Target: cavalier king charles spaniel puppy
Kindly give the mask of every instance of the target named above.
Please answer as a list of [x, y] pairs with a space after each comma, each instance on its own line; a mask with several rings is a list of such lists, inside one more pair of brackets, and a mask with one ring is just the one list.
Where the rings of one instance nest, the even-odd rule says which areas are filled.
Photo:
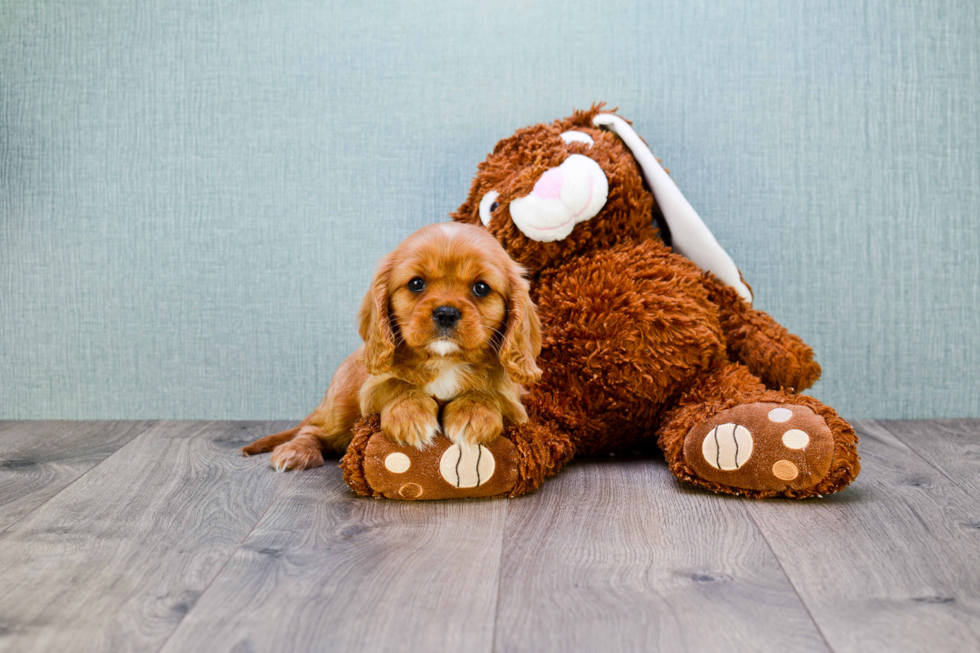
[[322, 466], [323, 452], [344, 453], [351, 439], [351, 429], [363, 415], [380, 413], [382, 430], [395, 441], [422, 449], [440, 432], [460, 446], [486, 444], [501, 434], [506, 423], [524, 423], [528, 416], [520, 401], [523, 385], [537, 381], [541, 373], [535, 362], [541, 348], [540, 324], [521, 267], [509, 257], [497, 240], [484, 228], [458, 223], [433, 224], [417, 231], [381, 261], [359, 311], [359, 333], [365, 344], [341, 363], [321, 404], [296, 428], [258, 440], [241, 450], [246, 455], [272, 451], [271, 464], [278, 471]]

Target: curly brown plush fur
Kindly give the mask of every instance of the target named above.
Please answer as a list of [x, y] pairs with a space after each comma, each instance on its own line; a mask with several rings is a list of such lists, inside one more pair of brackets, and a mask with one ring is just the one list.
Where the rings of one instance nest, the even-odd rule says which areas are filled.
[[343, 471], [344, 479], [350, 488], [359, 494], [366, 496], [373, 496], [373, 491], [365, 477], [364, 468], [364, 454], [368, 441], [372, 435], [380, 431], [380, 415], [374, 414], [366, 417], [357, 422], [352, 430], [352, 439], [345, 454], [341, 460], [341, 467]]
[[[518, 481], [510, 496], [532, 491], [574, 456], [608, 452], [655, 440], [663, 450], [670, 469], [679, 479], [719, 492], [757, 497], [781, 496], [802, 498], [841, 490], [856, 477], [860, 468], [854, 431], [834, 410], [813, 399], [795, 393], [813, 384], [821, 373], [810, 348], [771, 318], [742, 300], [738, 293], [675, 252], [658, 238], [653, 220], [658, 209], [632, 153], [616, 134], [592, 126], [602, 104], [553, 123], [528, 127], [501, 141], [479, 167], [468, 197], [452, 218], [480, 226], [480, 201], [490, 190], [500, 193], [487, 228], [528, 272], [543, 328], [542, 351], [538, 363], [544, 375], [523, 399], [531, 419], [504, 432], [517, 448]], [[526, 236], [510, 216], [510, 203], [531, 194], [541, 176], [573, 154], [583, 154], [599, 164], [608, 181], [608, 198], [596, 217], [580, 223], [563, 239], [544, 243]], [[572, 129], [590, 136], [595, 143], [564, 142], [559, 135]], [[373, 431], [368, 421], [356, 431], [367, 439]], [[345, 470], [355, 466], [358, 452], [349, 452]]]

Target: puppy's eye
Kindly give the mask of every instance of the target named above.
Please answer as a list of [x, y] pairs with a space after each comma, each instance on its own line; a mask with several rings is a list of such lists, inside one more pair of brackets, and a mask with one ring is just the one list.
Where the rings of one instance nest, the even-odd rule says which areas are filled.
[[416, 277], [408, 283], [408, 287], [412, 292], [417, 293], [422, 292], [425, 288], [425, 281], [421, 278]]
[[482, 224], [485, 226], [489, 225], [492, 217], [492, 213], [500, 206], [497, 200], [500, 194], [496, 191], [488, 191], [483, 197], [480, 202], [479, 209], [479, 213]]
[[490, 286], [484, 282], [478, 281], [473, 285], [472, 290], [473, 294], [479, 297], [486, 297], [491, 291]]

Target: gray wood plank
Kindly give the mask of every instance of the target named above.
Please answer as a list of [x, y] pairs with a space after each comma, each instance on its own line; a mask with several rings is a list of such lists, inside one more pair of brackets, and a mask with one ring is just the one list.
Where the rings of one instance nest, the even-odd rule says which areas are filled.
[[357, 497], [344, 485], [339, 471], [333, 467], [288, 475], [285, 490], [167, 643], [163, 651], [474, 651], [491, 650], [502, 533], [507, 501], [483, 500], [408, 503]]
[[358, 498], [349, 493], [334, 465], [300, 474], [273, 474], [266, 457], [240, 458], [237, 447], [288, 423], [0, 423], [0, 460], [34, 462], [0, 465], [0, 519], [10, 519], [0, 541], [0, 650], [350, 650], [819, 650], [852, 651], [970, 650], [980, 647], [980, 510], [976, 497], [978, 441], [975, 422], [859, 423], [864, 470], [855, 485], [839, 495], [812, 501], [752, 501], [712, 495], [676, 484], [660, 459], [580, 461], [532, 496], [515, 500], [407, 504]]
[[172, 422], [157, 424], [136, 437], [38, 509], [0, 535], [0, 650], [22, 651], [119, 650], [158, 650], [271, 503], [284, 476], [264, 473], [268, 460], [240, 457], [236, 448], [278, 426], [269, 424]]
[[974, 499], [879, 424], [872, 422], [856, 423], [860, 438], [863, 472], [852, 486], [838, 495], [801, 503], [793, 501], [758, 501], [745, 504], [770, 544], [831, 647], [837, 652], [980, 650], [980, 508]]
[[150, 426], [153, 422], [117, 422], [0, 421], [0, 533], [55, 495]]
[[496, 651], [820, 651], [828, 648], [763, 538], [744, 511], [746, 500], [714, 495], [680, 485], [669, 473], [662, 459], [611, 460], [575, 463], [534, 495], [511, 502], [505, 534], [496, 635]]
[[886, 421], [877, 423], [900, 440], [908, 447], [977, 499], [980, 500], [980, 420], [949, 420]]

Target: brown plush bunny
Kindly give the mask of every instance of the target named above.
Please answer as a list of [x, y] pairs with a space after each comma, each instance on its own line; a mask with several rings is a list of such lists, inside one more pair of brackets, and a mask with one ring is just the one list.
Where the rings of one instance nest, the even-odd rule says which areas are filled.
[[[493, 445], [464, 455], [446, 441], [422, 451], [401, 451], [380, 431], [376, 416], [363, 418], [342, 464], [348, 484], [361, 494], [416, 499], [474, 496], [516, 496], [533, 490], [575, 456], [615, 451], [657, 441], [672, 472], [680, 479], [718, 492], [756, 497], [807, 497], [840, 491], [856, 477], [860, 469], [855, 431], [833, 409], [797, 392], [811, 386], [821, 374], [810, 348], [763, 312], [751, 308], [751, 292], [736, 267], [627, 121], [597, 106], [553, 123], [528, 127], [501, 141], [479, 168], [466, 201], [452, 217], [457, 221], [485, 226], [528, 271], [543, 330], [543, 347], [538, 363], [544, 374], [523, 399], [530, 420], [510, 426]], [[396, 450], [411, 457], [410, 472], [386, 468], [385, 459]]]

